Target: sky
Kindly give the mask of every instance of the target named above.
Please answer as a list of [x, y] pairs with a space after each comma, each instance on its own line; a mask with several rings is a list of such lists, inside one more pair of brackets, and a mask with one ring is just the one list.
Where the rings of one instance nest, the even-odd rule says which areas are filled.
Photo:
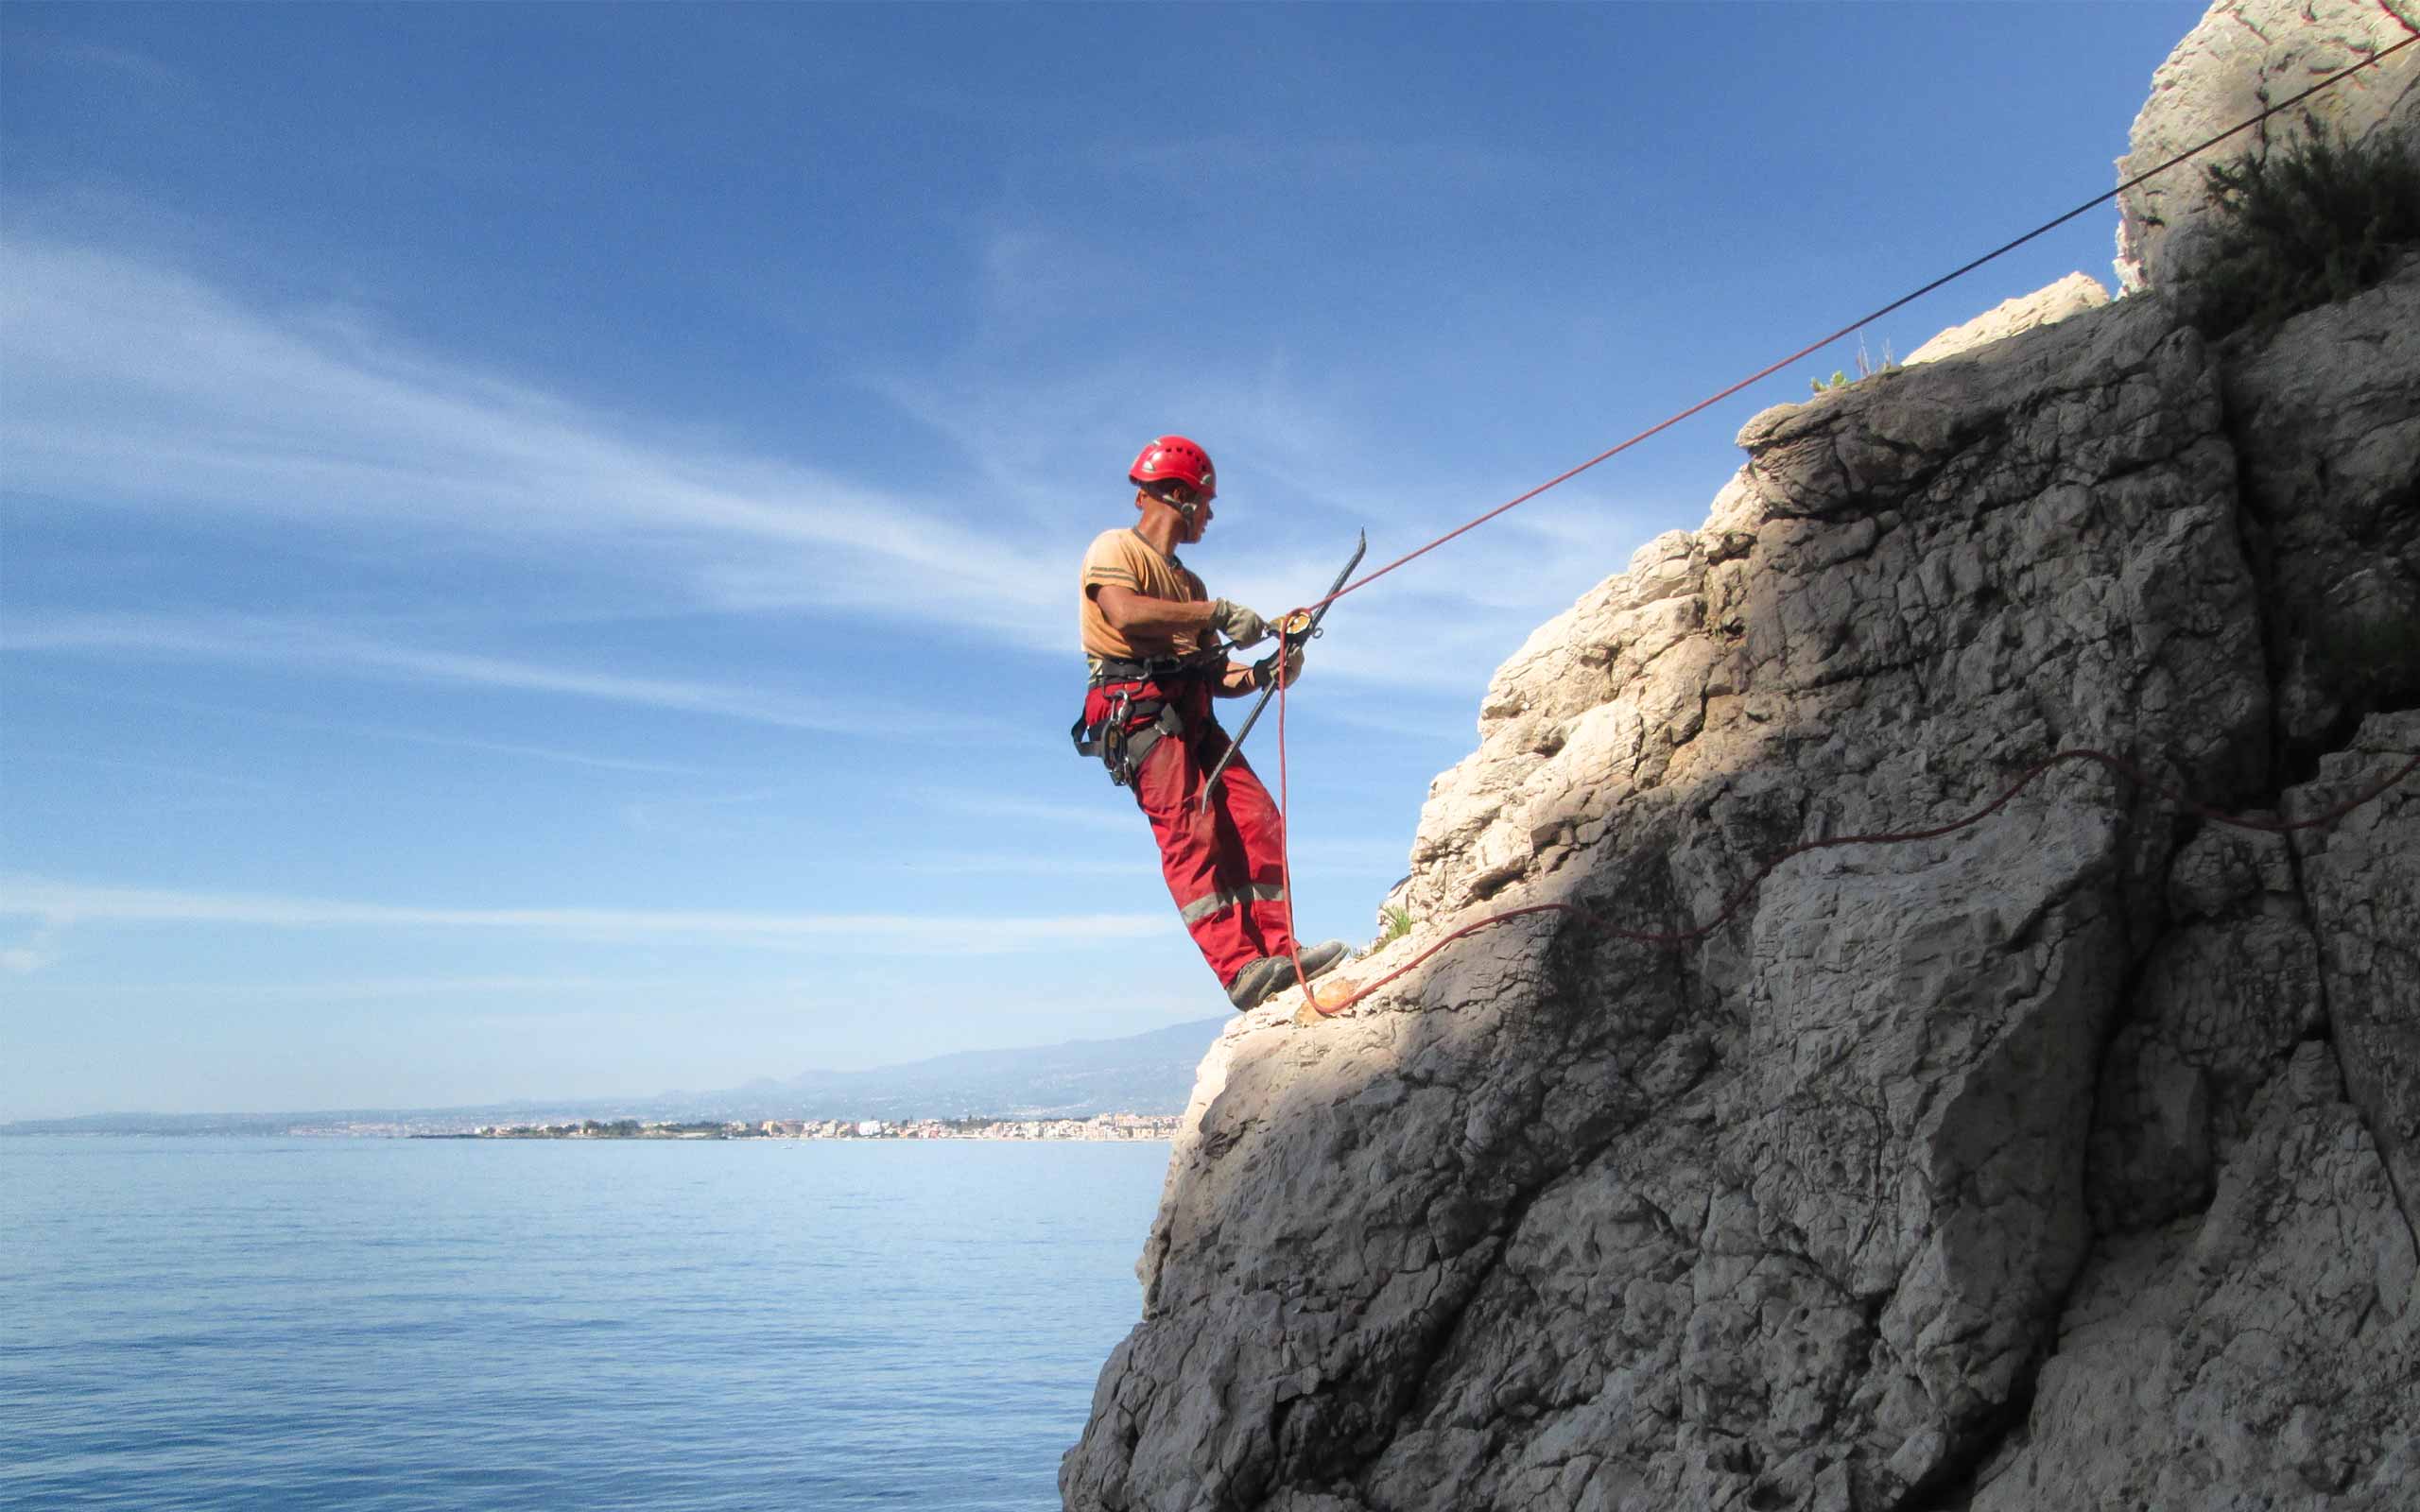
[[[1217, 593], [1272, 613], [1317, 597], [1363, 529], [1384, 562], [2111, 185], [2152, 71], [2201, 13], [2198, 5], [104, 7], [0, 7], [0, 1116], [448, 1106], [525, 1097], [610, 1097], [1150, 1030], [1227, 1011], [1167, 900], [1143, 817], [1065, 738], [1082, 694], [1074, 570], [1091, 537], [1133, 520], [1124, 470], [1149, 437], [1186, 433], [1218, 462], [1218, 519], [1186, 558]], [[1467, 755], [1493, 667], [1655, 534], [1695, 527], [1739, 460], [1737, 427], [1858, 357], [1852, 338], [1338, 603], [1287, 713], [1288, 813], [1299, 933], [1365, 942], [1407, 856], [1430, 779]], [[2080, 268], [2108, 283], [2116, 211], [2104, 208], [1862, 333], [1874, 360]], [[1246, 747], [1275, 787], [1273, 715]]]

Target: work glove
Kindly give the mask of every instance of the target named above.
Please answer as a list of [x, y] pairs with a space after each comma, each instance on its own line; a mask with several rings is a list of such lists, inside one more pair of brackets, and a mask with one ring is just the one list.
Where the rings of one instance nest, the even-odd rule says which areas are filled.
[[1304, 664], [1304, 646], [1298, 643], [1290, 647], [1286, 658], [1282, 679], [1275, 678], [1277, 656], [1273, 652], [1253, 664], [1255, 687], [1267, 688], [1273, 680], [1282, 680], [1283, 685], [1289, 688], [1299, 679]]
[[1213, 602], [1211, 624], [1237, 646], [1249, 646], [1268, 638], [1271, 627], [1264, 618], [1248, 608], [1220, 597]]

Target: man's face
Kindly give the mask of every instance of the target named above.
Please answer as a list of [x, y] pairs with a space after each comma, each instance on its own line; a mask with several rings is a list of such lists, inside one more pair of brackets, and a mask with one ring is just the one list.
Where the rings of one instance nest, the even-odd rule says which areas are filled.
[[1196, 494], [1191, 499], [1192, 510], [1185, 524], [1184, 539], [1187, 544], [1200, 542], [1213, 516], [1212, 500], [1207, 497]]
[[1136, 502], [1138, 507], [1148, 509], [1153, 502], [1170, 510], [1177, 518], [1176, 539], [1179, 544], [1192, 544], [1201, 541], [1214, 512], [1209, 499], [1201, 497], [1183, 486], [1170, 484], [1139, 491]]

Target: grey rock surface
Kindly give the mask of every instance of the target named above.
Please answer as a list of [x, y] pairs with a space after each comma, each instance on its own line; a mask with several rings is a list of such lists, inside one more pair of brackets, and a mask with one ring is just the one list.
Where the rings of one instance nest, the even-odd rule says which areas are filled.
[[2347, 1102], [2330, 1046], [2306, 1043], [2255, 1100], [2251, 1135], [2228, 1162], [2215, 1200], [2198, 1217], [2103, 1244], [2079, 1286], [2041, 1377], [2026, 1431], [1979, 1478], [1973, 1512], [2058, 1512], [2102, 1507], [2406, 1509], [2420, 1477], [2420, 1312], [2412, 1236], [2360, 1114]]
[[[2413, 0], [2219, 0], [2154, 74], [2151, 95], [2133, 125], [2129, 153], [2117, 163], [2120, 182], [2148, 171], [2328, 77], [2420, 31], [2420, 5]], [[2212, 204], [2204, 171], [2204, 161], [2263, 157], [2307, 135], [2306, 116], [2359, 143], [2384, 133], [2420, 152], [2420, 46], [2412, 47], [2336, 85], [2194, 161], [2171, 169], [2121, 195], [2116, 269], [2123, 292], [2174, 286], [2206, 259]]]
[[2384, 284], [2292, 320], [2273, 341], [2226, 366], [2226, 402], [2234, 438], [2243, 458], [2247, 529], [2277, 588], [2269, 645], [2282, 732], [2305, 748], [2341, 743], [2360, 710], [2420, 696], [2420, 259], [2412, 259]]
[[[2316, 931], [2324, 944], [2319, 959], [2331, 1025], [2351, 1095], [2382, 1150], [2406, 1214], [2420, 1217], [2420, 782], [2408, 782], [2323, 831], [2298, 833], [2294, 844]], [[2318, 779], [2288, 795], [2287, 814], [2302, 818], [2335, 808], [2374, 785], [2381, 771], [2420, 753], [2420, 713], [2409, 711], [2366, 719], [2347, 751], [2325, 759]]]
[[[2317, 1015], [2315, 947], [2279, 847], [2196, 845], [2172, 868], [2174, 827], [2157, 800], [2089, 767], [2060, 767], [1976, 829], [1915, 845], [1827, 850], [1786, 865], [1729, 927], [1680, 953], [1626, 942], [1571, 916], [1532, 914], [1467, 938], [1336, 1023], [1298, 1024], [1289, 997], [1238, 1022], [1206, 1064], [1143, 1265], [1148, 1315], [1105, 1368], [1091, 1426], [1063, 1470], [1067, 1503], [1079, 1507], [1889, 1506], [1959, 1482], [2031, 1387], [2096, 1234], [2096, 1202], [2136, 1233], [2204, 1203], [2258, 1125], [2254, 1104]], [[1420, 925], [1354, 971], [1386, 971], [1475, 912], [1582, 901], [1606, 921], [1652, 932], [1712, 918], [1764, 857], [1806, 838], [1933, 827], [1985, 804], [2023, 767], [2068, 746], [2104, 749], [2196, 793], [2237, 798], [2265, 789], [2269, 707], [2256, 587], [2238, 544], [2232, 452], [2212, 354], [2159, 303], [2141, 301], [1756, 418], [1742, 436], [1752, 457], [1701, 532], [1664, 537], [1515, 653], [1486, 694], [1478, 750], [1431, 789], [1401, 897]], [[2103, 1080], [2139, 1088], [2149, 1122], [2096, 1128]], [[2133, 1056], [2102, 1054], [2133, 992]], [[2174, 895], [2204, 916], [2167, 931]]]
[[[1979, 1475], [1973, 1512], [2047, 1512], [2098, 1506], [2404, 1508], [2420, 1480], [2420, 1291], [2413, 1231], [2420, 1083], [2420, 788], [2408, 782], [2326, 828], [2276, 838], [2206, 830], [2170, 869], [2179, 916], [2199, 915], [2162, 941], [2158, 951], [2238, 967], [2184, 992], [2173, 978], [2150, 977], [2107, 1073], [2145, 1088], [2190, 1074], [2199, 1100], [2178, 1091], [2135, 1108], [2104, 1091], [2089, 1183], [2099, 1188], [2102, 1237], [2062, 1320], [2026, 1424]], [[2420, 713], [2375, 716], [2314, 781], [2285, 793], [2283, 816], [2308, 820], [2361, 795], [2420, 748]], [[2199, 1120], [2198, 1178], [2215, 1199], [2178, 1193], [2189, 1128]]]

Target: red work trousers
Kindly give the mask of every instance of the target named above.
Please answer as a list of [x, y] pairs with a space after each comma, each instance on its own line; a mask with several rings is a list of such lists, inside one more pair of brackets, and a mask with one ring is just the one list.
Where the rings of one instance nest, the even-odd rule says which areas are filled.
[[1256, 958], [1294, 954], [1285, 889], [1282, 823], [1277, 806], [1239, 752], [1221, 774], [1206, 812], [1200, 803], [1204, 778], [1231, 744], [1213, 717], [1206, 681], [1170, 679], [1164, 690], [1184, 724], [1182, 732], [1163, 737], [1149, 750], [1131, 783], [1161, 850], [1165, 879], [1185, 926], [1223, 988]]

